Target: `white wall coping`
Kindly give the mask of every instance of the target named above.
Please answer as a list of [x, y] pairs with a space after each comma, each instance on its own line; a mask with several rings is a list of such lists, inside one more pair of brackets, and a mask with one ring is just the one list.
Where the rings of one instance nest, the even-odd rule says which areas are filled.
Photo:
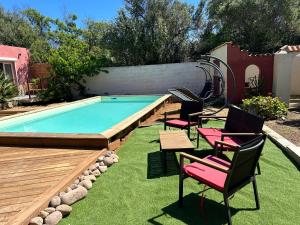
[[273, 130], [269, 127], [265, 125], [264, 124], [263, 130], [271, 140], [281, 147], [281, 149], [285, 151], [288, 155], [294, 159], [299, 166], [300, 164], [300, 147], [298, 146], [297, 146], [282, 136]]
[[17, 60], [17, 58], [1, 57], [0, 56], [0, 61], [7, 62], [16, 62]]

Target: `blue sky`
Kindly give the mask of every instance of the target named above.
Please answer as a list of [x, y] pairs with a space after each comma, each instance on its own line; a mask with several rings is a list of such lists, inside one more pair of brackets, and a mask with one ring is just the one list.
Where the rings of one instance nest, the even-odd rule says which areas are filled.
[[[118, 9], [122, 7], [124, 4], [123, 0], [0, 0], [0, 5], [2, 5], [6, 10], [10, 10], [15, 8], [20, 9], [24, 9], [29, 7], [34, 8], [41, 12], [44, 15], [54, 18], [61, 18], [65, 15], [69, 13], [74, 13], [78, 16], [78, 20], [82, 21], [87, 18], [91, 18], [95, 20], [112, 20], [117, 14]], [[181, 0], [181, 1], [191, 3], [189, 4], [197, 5], [200, 0]]]

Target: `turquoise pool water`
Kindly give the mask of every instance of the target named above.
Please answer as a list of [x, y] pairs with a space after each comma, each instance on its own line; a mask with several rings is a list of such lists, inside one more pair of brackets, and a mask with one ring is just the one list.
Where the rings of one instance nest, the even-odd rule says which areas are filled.
[[[37, 112], [28, 116], [21, 117], [14, 121], [0, 121], [0, 132], [30, 132], [53, 133], [100, 133], [108, 129], [152, 103], [162, 96], [120, 96], [118, 97], [103, 97], [100, 99], [91, 103], [86, 103], [77, 107], [67, 108], [65, 110], [61, 109], [54, 109], [48, 113], [47, 110], [42, 113]], [[58, 108], [64, 108], [63, 106]]]

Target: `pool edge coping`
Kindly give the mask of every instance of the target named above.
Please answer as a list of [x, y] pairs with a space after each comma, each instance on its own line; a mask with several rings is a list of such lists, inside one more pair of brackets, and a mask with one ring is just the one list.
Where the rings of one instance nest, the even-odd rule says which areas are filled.
[[[96, 97], [92, 97], [83, 99], [70, 102], [58, 103], [58, 105], [50, 106], [45, 106], [45, 107], [41, 109], [37, 109], [29, 111], [16, 114], [8, 116], [7, 116], [0, 118], [0, 122], [3, 121], [16, 118], [23, 116], [30, 115], [36, 113], [43, 112], [45, 111], [54, 109], [64, 107], [73, 105], [83, 103], [89, 101], [95, 101], [99, 99], [101, 100], [102, 96], [94, 96]], [[21, 133], [25, 133], [27, 132], [23, 132]]]
[[141, 119], [141, 118], [149, 113], [161, 104], [171, 97], [171, 94], [166, 94], [164, 95], [163, 95], [159, 98], [153, 102], [142, 109], [113, 126], [105, 131], [100, 133], [102, 135], [108, 139], [112, 138], [114, 136], [130, 126]]
[[[39, 147], [67, 148], [71, 147], [84, 148], [93, 148], [97, 149], [108, 148], [111, 141], [112, 137], [121, 136], [134, 126], [135, 123], [140, 121], [145, 116], [149, 114], [162, 104], [172, 95], [168, 94], [160, 95], [156, 94], [159, 98], [145, 107], [126, 118], [105, 131], [97, 133], [62, 133], [30, 132], [0, 132], [0, 145], [7, 146]], [[17, 118], [54, 109], [75, 105], [79, 105], [85, 102], [92, 103], [98, 100], [105, 96], [96, 96], [94, 97], [88, 98], [72, 102], [64, 103], [57, 105], [40, 109], [0, 118], [0, 122], [6, 120]], [[136, 96], [150, 96], [148, 95], [133, 95]]]

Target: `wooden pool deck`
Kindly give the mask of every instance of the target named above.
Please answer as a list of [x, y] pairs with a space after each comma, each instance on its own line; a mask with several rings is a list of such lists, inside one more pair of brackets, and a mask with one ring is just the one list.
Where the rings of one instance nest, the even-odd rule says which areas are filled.
[[38, 214], [38, 212], [48, 206], [48, 202], [54, 195], [63, 190], [74, 181], [77, 176], [78, 176], [94, 162], [100, 155], [104, 153], [104, 150], [55, 149], [53, 148], [34, 148], [12, 147], [0, 147], [0, 225], [8, 224], [11, 225], [27, 225], [30, 219]]

